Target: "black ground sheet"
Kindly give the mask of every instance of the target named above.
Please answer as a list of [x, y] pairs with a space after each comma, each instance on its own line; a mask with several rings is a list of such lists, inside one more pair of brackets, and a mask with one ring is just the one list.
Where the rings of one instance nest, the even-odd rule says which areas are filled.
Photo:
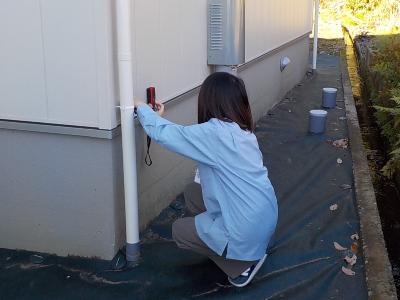
[[[359, 232], [359, 223], [352, 186], [353, 182], [350, 148], [335, 147], [331, 142], [347, 137], [345, 114], [341, 85], [338, 57], [326, 56], [319, 57], [319, 72], [312, 76], [308, 76], [296, 87], [273, 109], [257, 123], [256, 133], [271, 180], [275, 188], [279, 203], [279, 220], [274, 242], [265, 263], [249, 286], [241, 289], [230, 286], [225, 275], [207, 258], [177, 248], [171, 238], [171, 222], [184, 214], [184, 199], [181, 195], [157, 218], [143, 234], [142, 251], [142, 260], [139, 266], [129, 270], [112, 271], [110, 262], [77, 258], [64, 258], [46, 255], [36, 256], [30, 252], [0, 249], [0, 299], [188, 299], [192, 298], [207, 299], [349, 299], [356, 300], [367, 299], [367, 294], [361, 244], [358, 248], [356, 264], [352, 268], [353, 276], [344, 274], [341, 267], [346, 265], [344, 258], [350, 251], [335, 249], [334, 242], [350, 249], [353, 242], [351, 235]], [[322, 87], [339, 87], [337, 108], [329, 110], [326, 134], [312, 135], [307, 133], [309, 109], [320, 109]], [[114, 261], [113, 266], [118, 265], [120, 261]]]

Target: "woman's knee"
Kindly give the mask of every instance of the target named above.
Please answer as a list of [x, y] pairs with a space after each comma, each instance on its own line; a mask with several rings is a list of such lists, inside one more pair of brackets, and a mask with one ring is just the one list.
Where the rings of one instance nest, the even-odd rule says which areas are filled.
[[180, 248], [187, 248], [186, 245], [190, 239], [190, 229], [192, 224], [190, 223], [195, 222], [193, 218], [183, 218], [175, 221], [172, 225], [172, 237], [173, 239]]
[[172, 228], [172, 237], [174, 241], [177, 241], [178, 235], [179, 237], [178, 231], [179, 233], [179, 221], [182, 219], [179, 219], [174, 222], [173, 221]]
[[184, 219], [179, 219], [172, 223], [172, 237], [173, 239], [180, 248], [183, 243], [184, 239], [183, 228], [184, 230]]

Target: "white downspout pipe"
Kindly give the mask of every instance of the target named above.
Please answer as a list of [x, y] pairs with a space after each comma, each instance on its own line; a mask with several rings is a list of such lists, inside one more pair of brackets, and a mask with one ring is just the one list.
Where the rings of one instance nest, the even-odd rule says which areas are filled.
[[319, 17], [319, 0], [315, 0], [314, 3], [314, 14], [315, 12], [314, 19], [314, 31], [313, 50], [313, 57], [312, 68], [314, 72], [317, 68], [317, 59], [318, 51], [317, 53], [318, 47], [318, 37]]
[[119, 85], [121, 118], [122, 141], [123, 155], [124, 189], [125, 195], [126, 231], [126, 258], [128, 263], [137, 262], [140, 256], [139, 239], [138, 197], [137, 186], [136, 152], [135, 131], [134, 118], [133, 85], [131, 38], [131, 0], [116, 0], [117, 29]]

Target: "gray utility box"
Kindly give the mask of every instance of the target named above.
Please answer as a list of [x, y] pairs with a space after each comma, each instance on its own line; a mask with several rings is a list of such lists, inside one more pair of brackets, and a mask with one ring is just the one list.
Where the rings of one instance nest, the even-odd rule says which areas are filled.
[[208, 0], [208, 65], [215, 65], [234, 66], [242, 64], [245, 62], [245, 11], [244, 0]]

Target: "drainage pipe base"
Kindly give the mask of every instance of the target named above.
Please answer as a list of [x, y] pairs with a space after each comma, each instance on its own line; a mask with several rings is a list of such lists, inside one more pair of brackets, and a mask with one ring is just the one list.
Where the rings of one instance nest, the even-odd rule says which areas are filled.
[[126, 243], [126, 259], [128, 263], [135, 263], [139, 261], [140, 257], [140, 243], [130, 244], [131, 243]]

